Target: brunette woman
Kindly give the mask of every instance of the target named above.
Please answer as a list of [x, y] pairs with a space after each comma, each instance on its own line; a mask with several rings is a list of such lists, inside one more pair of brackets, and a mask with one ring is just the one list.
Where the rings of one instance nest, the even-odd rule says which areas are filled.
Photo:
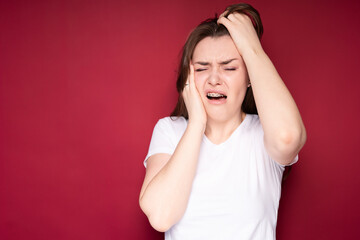
[[193, 30], [184, 46], [177, 83], [179, 98], [176, 108], [170, 117], [160, 119], [154, 129], [148, 154], [145, 160], [146, 174], [140, 195], [140, 206], [155, 229], [165, 233], [165, 239], [172, 240], [207, 239], [242, 239], [275, 239], [277, 216], [281, 191], [281, 182], [284, 168], [295, 163], [298, 159], [298, 154], [306, 140], [306, 132], [298, 109], [293, 98], [260, 43], [263, 28], [258, 11], [248, 4], [237, 4], [228, 7], [224, 13], [217, 18], [206, 20]]

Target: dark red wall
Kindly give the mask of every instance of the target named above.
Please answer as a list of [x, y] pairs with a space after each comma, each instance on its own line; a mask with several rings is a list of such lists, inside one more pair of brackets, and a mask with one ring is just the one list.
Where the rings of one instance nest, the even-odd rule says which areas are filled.
[[[146, 154], [154, 125], [158, 119], [168, 115], [176, 103], [175, 74], [180, 50], [189, 32], [201, 21], [218, 13], [235, 1], [195, 1], [191, 0], [159, 1], [31, 1], [0, 1], [0, 212], [0, 239], [162, 239], [163, 235], [152, 229], [138, 206], [138, 197], [145, 172], [142, 162]], [[283, 187], [277, 232], [279, 239], [360, 239], [359, 223], [360, 219], [360, 160], [359, 156], [360, 138], [359, 116], [360, 60], [359, 1], [260, 1], [248, 1], [260, 11], [265, 27], [263, 45], [296, 100], [307, 129], [308, 140]]]

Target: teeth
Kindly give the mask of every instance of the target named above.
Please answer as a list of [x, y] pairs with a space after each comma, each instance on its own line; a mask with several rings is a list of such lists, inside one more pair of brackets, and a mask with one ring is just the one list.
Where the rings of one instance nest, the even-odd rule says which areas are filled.
[[207, 96], [212, 97], [224, 97], [224, 95], [217, 93], [208, 93]]

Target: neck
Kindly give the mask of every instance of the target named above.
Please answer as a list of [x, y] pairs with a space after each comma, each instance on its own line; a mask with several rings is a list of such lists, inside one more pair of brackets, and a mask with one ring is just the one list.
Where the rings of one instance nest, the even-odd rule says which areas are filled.
[[209, 115], [208, 117], [205, 132], [206, 137], [212, 142], [215, 144], [221, 144], [221, 143], [226, 141], [237, 128], [241, 123], [244, 119], [246, 115], [244, 112], [240, 111], [240, 113], [235, 115], [235, 116], [225, 121], [221, 121], [209, 118]]

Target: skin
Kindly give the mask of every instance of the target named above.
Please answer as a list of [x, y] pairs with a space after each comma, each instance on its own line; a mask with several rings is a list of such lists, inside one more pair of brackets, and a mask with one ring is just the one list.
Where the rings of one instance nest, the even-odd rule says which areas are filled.
[[[280, 164], [286, 165], [290, 163], [298, 153], [306, 141], [306, 132], [299, 112], [293, 99], [271, 61], [263, 50], [250, 19], [245, 15], [234, 13], [225, 18], [223, 13], [219, 18], [218, 23], [223, 25], [230, 31], [230, 37], [226, 36], [217, 39], [207, 38], [202, 40], [195, 49], [188, 79], [188, 85], [184, 88], [183, 96], [189, 115], [188, 126], [173, 155], [163, 154], [155, 154], [148, 159], [146, 173], [139, 200], [140, 206], [149, 219], [150, 223], [156, 230], [164, 232], [180, 220], [186, 209], [197, 167], [200, 146], [204, 132], [213, 143], [220, 143], [227, 139], [245, 117], [240, 108], [250, 77], [259, 117], [264, 130], [264, 144], [270, 156]], [[205, 92], [209, 87], [225, 91], [229, 98], [226, 104], [215, 106], [208, 103]], [[228, 58], [238, 58], [227, 66], [218, 63]], [[205, 71], [194, 71], [204, 67], [199, 61], [209, 62]], [[236, 71], [227, 71], [226, 67], [236, 68]]]
[[[212, 140], [216, 145], [224, 142], [239, 125], [242, 121], [245, 115], [241, 110], [241, 105], [244, 99], [249, 82], [247, 70], [243, 60], [230, 36], [223, 36], [216, 38], [208, 37], [199, 42], [195, 49], [192, 60], [195, 72], [194, 71], [195, 84], [204, 107], [201, 111], [205, 110], [207, 117], [205, 133], [209, 140]], [[218, 105], [211, 103], [207, 97], [207, 91], [218, 90], [226, 94], [227, 98], [226, 103]]]
[[228, 30], [239, 52], [243, 58], [247, 68], [251, 82], [254, 96], [257, 107], [260, 120], [264, 130], [264, 144], [269, 154], [274, 160], [283, 165], [291, 163], [305, 143], [306, 139], [306, 131], [299, 112], [295, 102], [275, 68], [271, 61], [264, 51], [258, 38], [255, 30], [249, 17], [245, 15], [236, 13], [230, 14], [227, 18], [223, 17], [226, 13], [223, 13], [217, 22], [224, 25]]

